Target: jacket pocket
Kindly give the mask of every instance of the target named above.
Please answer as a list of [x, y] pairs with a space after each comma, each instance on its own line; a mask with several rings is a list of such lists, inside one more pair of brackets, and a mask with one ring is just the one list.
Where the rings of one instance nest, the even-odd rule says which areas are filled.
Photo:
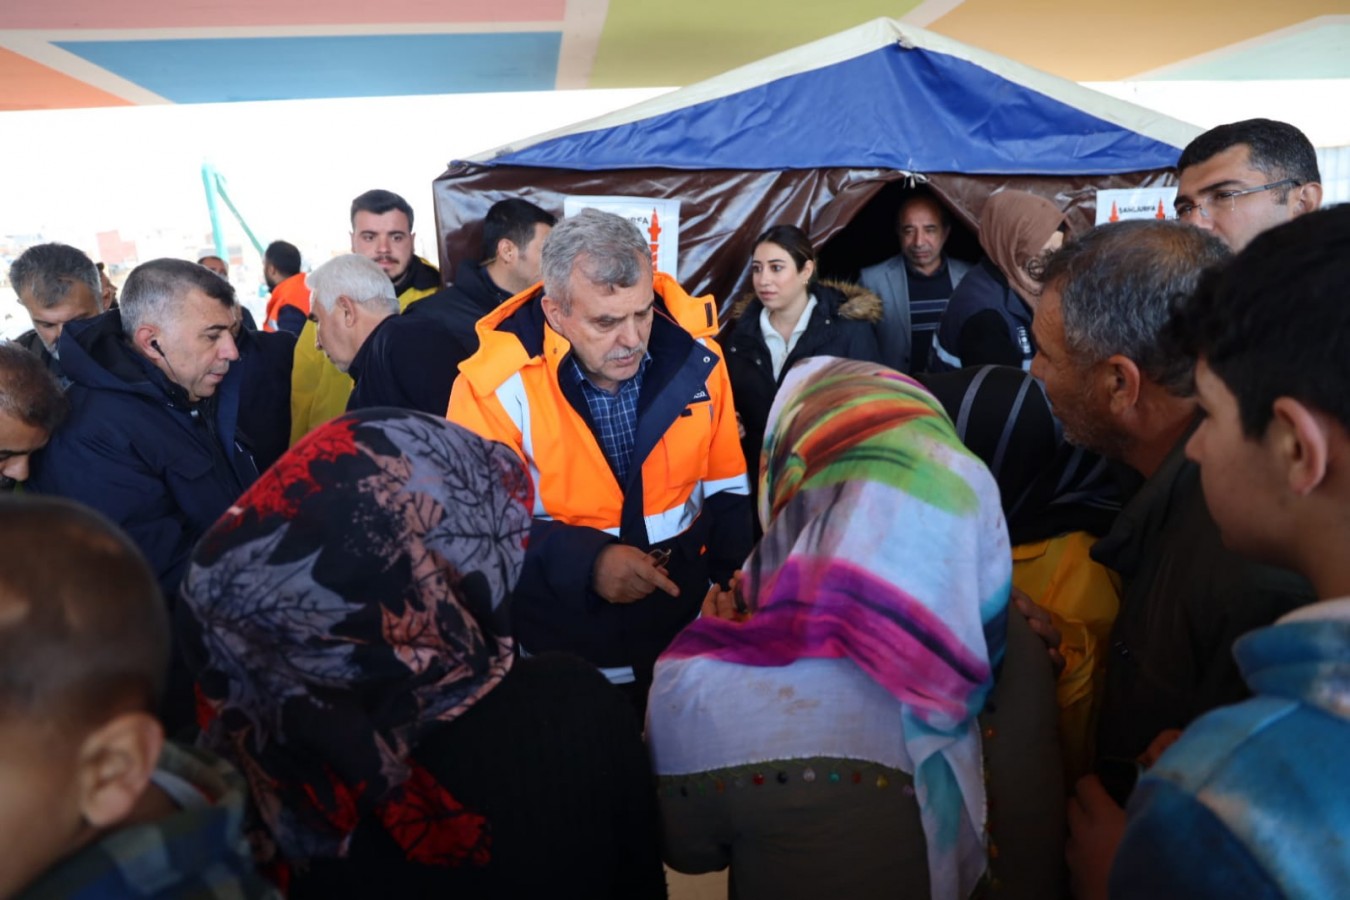
[[685, 485], [703, 480], [707, 475], [709, 455], [711, 451], [713, 406], [709, 400], [689, 404], [667, 430], [661, 441], [667, 469], [665, 483], [672, 485]]
[[200, 534], [210, 527], [236, 497], [230, 496], [235, 492], [225, 487], [226, 481], [215, 469], [215, 461], [208, 456], [192, 453], [176, 455], [166, 466], [165, 476], [170, 492], [185, 520], [185, 524], [190, 533]]

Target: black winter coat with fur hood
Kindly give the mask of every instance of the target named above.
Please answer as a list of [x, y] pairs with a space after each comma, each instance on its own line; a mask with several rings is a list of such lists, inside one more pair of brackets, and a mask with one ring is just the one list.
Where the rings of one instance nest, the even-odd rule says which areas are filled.
[[728, 368], [735, 406], [745, 433], [742, 440], [752, 487], [757, 483], [759, 459], [767, 418], [782, 378], [798, 360], [815, 356], [832, 356], [875, 362], [882, 361], [873, 327], [882, 317], [882, 303], [876, 295], [859, 286], [847, 282], [824, 281], [811, 284], [810, 291], [817, 301], [806, 329], [788, 356], [778, 378], [774, 377], [770, 354], [761, 331], [760, 320], [763, 306], [753, 293], [744, 294], [731, 311], [732, 329], [725, 342]]

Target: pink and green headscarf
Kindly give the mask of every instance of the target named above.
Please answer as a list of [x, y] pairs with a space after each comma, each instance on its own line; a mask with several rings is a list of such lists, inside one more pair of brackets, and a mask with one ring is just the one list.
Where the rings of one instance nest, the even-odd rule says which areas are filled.
[[805, 658], [848, 658], [894, 697], [903, 723], [927, 840], [933, 897], [968, 897], [985, 869], [985, 796], [977, 722], [1003, 651], [1011, 573], [1010, 550], [997, 485], [982, 462], [965, 449], [940, 404], [913, 379], [876, 364], [822, 357], [803, 361], [788, 374], [771, 411], [761, 463], [760, 517], [766, 533], [743, 569], [742, 593], [754, 615], [744, 624], [705, 617], [684, 630], [661, 658], [668, 664], [698, 656], [749, 666], [780, 666]]

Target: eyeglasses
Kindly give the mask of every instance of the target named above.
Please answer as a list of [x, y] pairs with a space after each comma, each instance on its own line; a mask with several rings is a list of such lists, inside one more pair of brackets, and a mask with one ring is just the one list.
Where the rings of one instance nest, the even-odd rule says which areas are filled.
[[1302, 183], [1296, 179], [1289, 178], [1242, 190], [1228, 190], [1215, 192], [1207, 198], [1202, 197], [1198, 203], [1182, 202], [1175, 205], [1177, 219], [1185, 219], [1198, 212], [1204, 219], [1212, 219], [1215, 212], [1233, 212], [1237, 198], [1247, 195], [1287, 187], [1297, 187]]

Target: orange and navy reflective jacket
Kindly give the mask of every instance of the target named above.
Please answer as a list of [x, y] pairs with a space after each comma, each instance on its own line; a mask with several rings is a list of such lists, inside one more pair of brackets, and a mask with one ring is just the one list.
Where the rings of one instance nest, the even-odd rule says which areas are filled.
[[283, 307], [290, 306], [298, 310], [302, 316], [301, 323], [308, 318], [310, 311], [310, 292], [306, 284], [306, 277], [304, 273], [297, 273], [281, 281], [272, 291], [266, 310], [263, 331], [274, 332], [278, 329], [278, 317]]
[[[559, 379], [559, 368], [570, 355], [570, 343], [544, 322], [540, 284], [509, 299], [477, 323], [480, 349], [460, 366], [446, 416], [452, 421], [515, 449], [529, 468], [535, 487], [534, 518], [526, 565], [515, 594], [513, 617], [521, 644], [528, 650], [568, 649], [600, 665], [649, 665], [677, 630], [691, 618], [705, 595], [709, 578], [724, 580], [743, 562], [751, 543], [748, 484], [725, 361], [713, 337], [719, 327], [713, 297], [691, 298], [668, 274], [654, 274], [655, 304], [647, 365], [638, 401], [636, 440], [627, 484], [620, 485], [592, 429], [586, 402], [570, 378]], [[616, 539], [645, 550], [659, 544], [674, 552], [668, 570], [682, 591], [678, 602], [659, 592], [628, 607], [608, 606], [590, 592], [590, 576], [598, 550]], [[586, 594], [585, 621], [571, 627], [559, 616]], [[551, 613], [537, 608], [540, 603], [560, 606]], [[651, 621], [642, 622], [641, 607], [649, 607]]]

